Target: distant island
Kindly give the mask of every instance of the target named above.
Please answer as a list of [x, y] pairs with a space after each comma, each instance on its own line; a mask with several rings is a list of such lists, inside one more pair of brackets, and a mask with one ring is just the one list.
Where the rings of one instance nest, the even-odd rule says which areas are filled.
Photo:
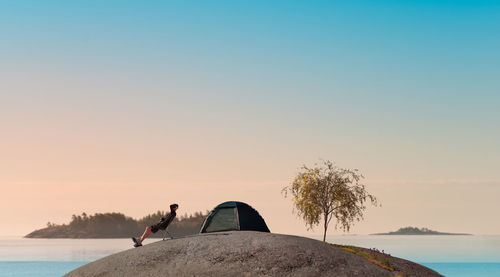
[[[93, 215], [87, 215], [85, 212], [80, 215], [73, 215], [70, 224], [55, 224], [48, 221], [47, 227], [33, 231], [25, 236], [25, 238], [127, 238], [140, 235], [144, 232], [145, 227], [158, 222], [168, 212], [158, 211], [157, 212], [136, 220], [121, 213], [97, 213]], [[183, 236], [197, 234], [208, 212], [204, 214], [199, 211], [191, 215], [177, 216], [167, 230], [174, 236]], [[162, 237], [164, 232], [158, 232], [151, 237]]]
[[452, 233], [440, 232], [428, 229], [429, 228], [408, 227], [404, 227], [397, 230], [397, 231], [385, 233], [380, 233], [370, 234], [373, 235], [471, 235], [473, 234], [461, 233]]

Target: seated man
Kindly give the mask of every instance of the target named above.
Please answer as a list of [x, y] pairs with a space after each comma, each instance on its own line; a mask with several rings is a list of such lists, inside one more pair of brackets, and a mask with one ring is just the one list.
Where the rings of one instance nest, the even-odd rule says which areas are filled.
[[166, 217], [162, 217], [159, 223], [146, 227], [146, 229], [141, 237], [139, 238], [132, 237], [132, 239], [134, 243], [134, 247], [137, 247], [142, 246], [142, 242], [152, 233], [156, 233], [159, 229], [164, 230], [168, 227], [168, 226], [174, 219], [176, 215], [176, 211], [178, 208], [178, 204], [174, 204], [170, 205], [170, 212]]

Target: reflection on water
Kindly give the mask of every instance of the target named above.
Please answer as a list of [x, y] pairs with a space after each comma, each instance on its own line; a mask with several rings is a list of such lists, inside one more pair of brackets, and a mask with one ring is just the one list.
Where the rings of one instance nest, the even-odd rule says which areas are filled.
[[[95, 260], [108, 255], [132, 248], [132, 241], [129, 239], [31, 239], [6, 237], [0, 238], [0, 261], [86, 261], [86, 262]], [[149, 243], [157, 241], [160, 239], [148, 239]]]
[[10, 262], [0, 261], [0, 277], [51, 277], [62, 276], [67, 273], [74, 269], [79, 267], [85, 264], [87, 262], [74, 262], [68, 261], [64, 262], [48, 261], [30, 261], [32, 262], [24, 261]]
[[480, 277], [484, 276], [487, 277], [496, 276], [500, 276], [500, 263], [424, 263], [423, 265], [433, 269], [438, 272], [448, 277]]
[[[457, 263], [500, 263], [500, 236], [416, 236], [378, 236], [360, 235], [358, 236], [328, 236], [327, 241], [333, 243], [359, 246], [367, 248], [376, 248], [392, 255], [421, 263], [444, 263], [448, 262]], [[30, 239], [6, 237], [0, 237], [0, 261], [92, 261], [111, 254], [132, 248], [132, 241], [128, 239]], [[148, 244], [160, 239], [147, 239]], [[319, 237], [311, 237], [315, 239], [322, 239]]]

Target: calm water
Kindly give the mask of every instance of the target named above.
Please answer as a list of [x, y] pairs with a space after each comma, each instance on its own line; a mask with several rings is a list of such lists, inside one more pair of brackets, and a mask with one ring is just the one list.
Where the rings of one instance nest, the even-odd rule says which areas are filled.
[[[61, 276], [70, 271], [82, 265], [108, 255], [131, 248], [132, 244], [131, 239], [26, 239], [14, 237], [0, 237], [0, 277], [46, 277]], [[149, 243], [157, 241], [160, 239], [151, 239]]]
[[[500, 276], [500, 236], [330, 236], [327, 241], [335, 243], [353, 245], [382, 250], [392, 255], [411, 260], [429, 267], [447, 276]], [[43, 277], [60, 276], [82, 265], [107, 255], [131, 248], [131, 241], [127, 239], [26, 239], [11, 237], [0, 237], [0, 277], [9, 276], [19, 277], [38, 276]], [[149, 240], [150, 243], [158, 240]]]

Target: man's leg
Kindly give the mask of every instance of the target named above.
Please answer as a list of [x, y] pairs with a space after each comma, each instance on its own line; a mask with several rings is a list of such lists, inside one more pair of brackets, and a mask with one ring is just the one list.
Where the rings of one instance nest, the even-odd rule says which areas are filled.
[[148, 226], [141, 237], [138, 240], [139, 243], [141, 243], [152, 233], [151, 228], [153, 228]]

